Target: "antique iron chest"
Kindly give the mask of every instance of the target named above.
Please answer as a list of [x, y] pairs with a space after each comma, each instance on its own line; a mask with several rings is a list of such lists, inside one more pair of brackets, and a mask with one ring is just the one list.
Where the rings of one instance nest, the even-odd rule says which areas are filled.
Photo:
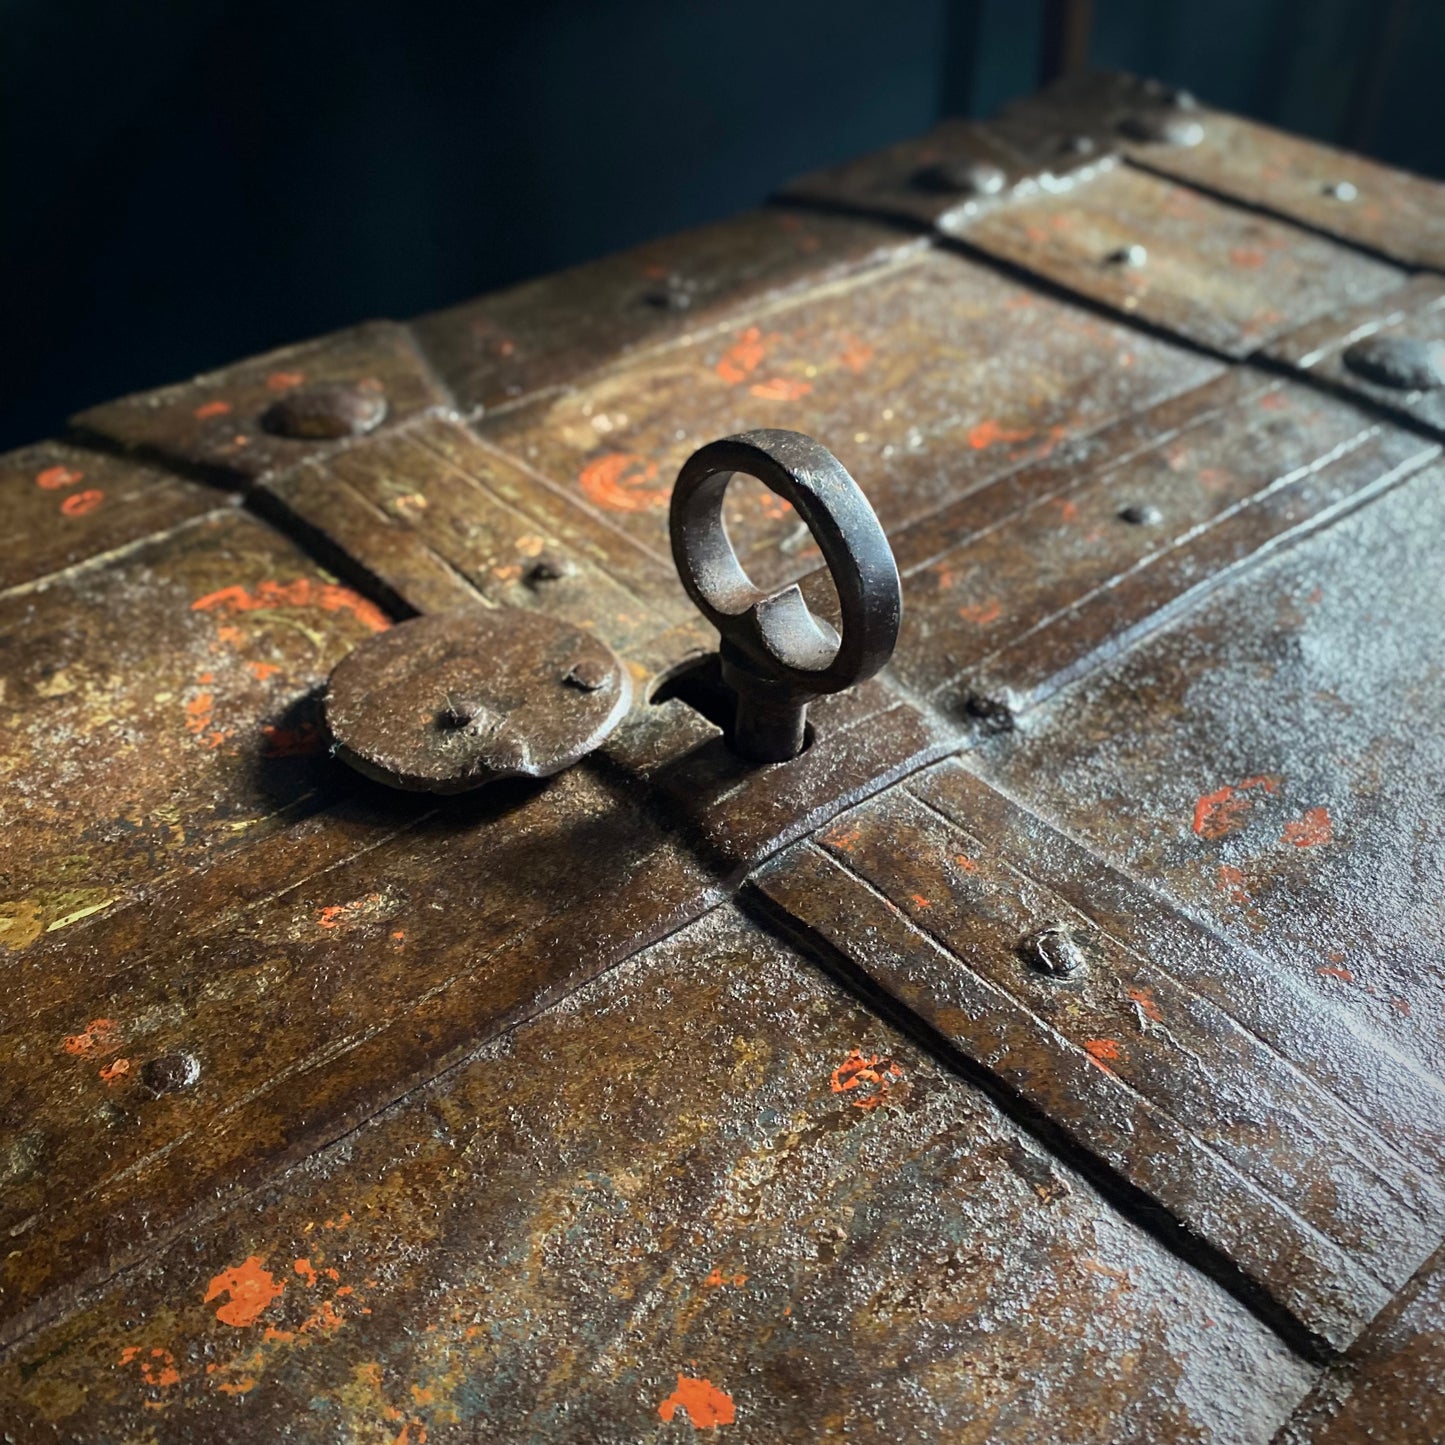
[[1445, 591], [1445, 194], [1438, 185], [1248, 123], [1132, 77], [1092, 76], [795, 184], [756, 212], [407, 324], [378, 322], [80, 414], [65, 437], [2, 458], [0, 956], [0, 1437], [7, 1441], [645, 1441], [711, 1432], [742, 1441], [1415, 1442], [1445, 1439], [1445, 671], [1436, 637]]

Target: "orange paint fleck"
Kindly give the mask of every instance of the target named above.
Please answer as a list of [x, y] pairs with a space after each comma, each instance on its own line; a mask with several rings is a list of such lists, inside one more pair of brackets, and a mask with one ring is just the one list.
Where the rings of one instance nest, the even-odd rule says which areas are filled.
[[221, 1392], [234, 1396], [244, 1394], [255, 1388], [258, 1382], [256, 1378], [251, 1376], [243, 1376], [233, 1381], [223, 1381], [217, 1382], [217, 1387]]
[[65, 1037], [62, 1041], [62, 1047], [66, 1053], [81, 1057], [89, 1057], [110, 1052], [119, 1047], [121, 1042], [121, 1032], [116, 1022], [107, 1018], [99, 1018], [89, 1022], [81, 1033]]
[[306, 577], [284, 584], [273, 580], [261, 581], [253, 592], [242, 586], [232, 586], [207, 595], [191, 603], [192, 611], [218, 611], [227, 616], [286, 607], [315, 607], [328, 612], [348, 611], [375, 633], [386, 630], [391, 626], [390, 619], [376, 606], [349, 588], [333, 583], [318, 583]]
[[82, 471], [61, 465], [54, 465], [39, 472], [35, 478], [36, 485], [42, 489], [53, 490], [70, 486], [83, 480], [84, 475]]
[[1316, 970], [1319, 975], [1336, 979], [1351, 984], [1355, 982], [1355, 975], [1349, 969], [1337, 966], [1324, 966]]
[[838, 363], [854, 374], [859, 374], [865, 370], [876, 353], [872, 346], [858, 338], [850, 336], [841, 352], [837, 356]]
[[168, 1388], [180, 1383], [181, 1376], [172, 1353], [161, 1347], [153, 1347], [146, 1358], [141, 1358], [141, 1348], [136, 1346], [128, 1346], [123, 1351], [117, 1363], [123, 1366], [138, 1361], [142, 1378], [147, 1384], [159, 1388]]
[[1245, 795], [1257, 789], [1272, 795], [1279, 792], [1282, 780], [1276, 776], [1261, 775], [1244, 779], [1237, 785], [1225, 785], [1211, 793], [1203, 795], [1196, 801], [1193, 819], [1193, 832], [1208, 839], [1219, 839], [1243, 826], [1254, 799]]
[[1128, 996], [1139, 1008], [1147, 1019], [1155, 1023], [1163, 1023], [1163, 1014], [1153, 994], [1153, 990], [1147, 987], [1128, 989]]
[[972, 873], [978, 872], [979, 868], [979, 864], [974, 860], [964, 855], [956, 855], [954, 860], [965, 872]]
[[258, 661], [253, 661], [246, 664], [248, 671], [259, 681], [264, 681], [282, 671], [281, 667], [277, 664]]
[[748, 1276], [744, 1273], [738, 1273], [731, 1275], [727, 1275], [715, 1265], [703, 1282], [706, 1287], [720, 1287], [730, 1284], [739, 1288], [746, 1283]]
[[967, 440], [970, 447], [975, 450], [981, 450], [999, 443], [1011, 443], [1027, 441], [1033, 436], [1032, 429], [1005, 429], [996, 419], [987, 419], [972, 427], [967, 434]]
[[765, 358], [766, 344], [758, 326], [751, 326], [744, 331], [739, 339], [725, 351], [715, 366], [716, 373], [722, 380], [730, 385], [738, 384], [755, 371]]
[[1218, 869], [1218, 887], [1228, 895], [1231, 902], [1241, 906], [1247, 905], [1251, 899], [1246, 876], [1240, 868], [1231, 865], [1221, 864]]
[[677, 1388], [658, 1406], [658, 1413], [664, 1422], [671, 1422], [679, 1410], [683, 1410], [692, 1426], [697, 1429], [733, 1424], [736, 1414], [734, 1402], [728, 1394], [712, 1385], [710, 1381], [677, 1374]]
[[850, 1092], [869, 1086], [873, 1091], [850, 1101], [854, 1106], [867, 1111], [875, 1109], [882, 1103], [891, 1084], [903, 1078], [903, 1070], [889, 1058], [877, 1055], [866, 1057], [856, 1047], [831, 1074], [831, 1088], [834, 1093]]
[[958, 610], [959, 617], [977, 626], [987, 626], [998, 620], [1002, 613], [1002, 603], [995, 598], [986, 602], [962, 606]]
[[130, 1071], [130, 1059], [122, 1057], [115, 1060], [110, 1064], [101, 1068], [98, 1074], [102, 1081], [109, 1085], [114, 1083]]
[[1078, 507], [1077, 502], [1069, 498], [1056, 498], [1050, 500], [1059, 507], [1060, 520], [1065, 523], [1072, 523], [1078, 519]]
[[233, 409], [229, 402], [217, 399], [205, 403], [195, 408], [193, 414], [197, 420], [206, 420], [229, 415]]
[[914, 892], [910, 897], [915, 906], [921, 909], [928, 909], [932, 907], [931, 901], [922, 895]]
[[750, 394], [758, 399], [788, 402], [796, 401], [811, 393], [813, 389], [811, 383], [800, 379], [784, 377], [774, 377], [762, 382], [753, 384], [749, 389]]
[[578, 485], [584, 496], [596, 505], [608, 510], [628, 512], [641, 512], [655, 509], [666, 504], [669, 497], [669, 487], [659, 484], [657, 463], [629, 453], [609, 453], [587, 464], [579, 474]]
[[1332, 820], [1326, 807], [1321, 806], [1307, 809], [1300, 820], [1286, 823], [1281, 840], [1299, 848], [1304, 848], [1330, 843], [1334, 839]]
[[240, 1265], [220, 1271], [210, 1282], [202, 1302], [208, 1303], [222, 1295], [229, 1295], [229, 1301], [217, 1307], [216, 1317], [223, 1323], [237, 1327], [245, 1327], [255, 1323], [266, 1308], [284, 1293], [285, 1285], [276, 1281], [257, 1256], [249, 1256]]
[[273, 391], [284, 391], [303, 384], [306, 380], [304, 373], [292, 371], [277, 371], [267, 376], [265, 380], [266, 387]]
[[105, 495], [102, 490], [94, 488], [71, 494], [60, 503], [60, 512], [67, 517], [75, 517], [82, 516], [94, 510], [102, 504]]
[[764, 491], [757, 494], [758, 504], [764, 516], [773, 521], [783, 520], [794, 512], [792, 504], [782, 497], [770, 491]]
[[1262, 395], [1259, 399], [1257, 404], [1263, 409], [1274, 411], [1281, 411], [1289, 408], [1288, 398], [1279, 390], [1273, 390]]
[[1107, 1065], [1119, 1061], [1123, 1055], [1122, 1045], [1116, 1040], [1108, 1038], [1097, 1038], [1084, 1041], [1084, 1048], [1094, 1064], [1105, 1072], [1111, 1072]]
[[384, 900], [381, 893], [373, 893], [341, 904], [325, 906], [318, 911], [317, 924], [320, 928], [330, 930], [361, 920], [374, 913]]
[[308, 1286], [315, 1287], [317, 1280], [317, 1273], [307, 1257], [296, 1258], [293, 1264], [293, 1268], [296, 1274], [302, 1277]]

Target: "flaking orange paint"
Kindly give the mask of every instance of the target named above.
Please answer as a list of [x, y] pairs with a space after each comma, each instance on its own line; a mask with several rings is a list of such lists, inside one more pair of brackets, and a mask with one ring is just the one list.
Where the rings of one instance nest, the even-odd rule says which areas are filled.
[[248, 1256], [240, 1265], [223, 1270], [211, 1279], [203, 1303], [209, 1303], [222, 1295], [229, 1295], [229, 1300], [217, 1308], [216, 1318], [223, 1323], [238, 1327], [245, 1327], [256, 1323], [263, 1311], [284, 1293], [285, 1285], [276, 1281], [259, 1256]]
[[734, 1423], [736, 1416], [735, 1403], [726, 1392], [716, 1387], [708, 1380], [677, 1374], [677, 1388], [658, 1407], [658, 1413], [664, 1422], [671, 1422], [679, 1410], [684, 1411], [689, 1422], [696, 1429], [711, 1428]]

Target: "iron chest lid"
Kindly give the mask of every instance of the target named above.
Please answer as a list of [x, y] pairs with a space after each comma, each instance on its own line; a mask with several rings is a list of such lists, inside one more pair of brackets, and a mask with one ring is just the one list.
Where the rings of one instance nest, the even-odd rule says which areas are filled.
[[750, 1439], [1070, 1439], [1437, 1439], [1440, 1241], [1444, 1232], [1445, 674], [1427, 639], [1442, 600], [1445, 291], [1439, 187], [1248, 123], [1129, 77], [1097, 77], [796, 183], [762, 210], [405, 325], [377, 322], [79, 415], [65, 438], [0, 459], [12, 523], [0, 552], [5, 784], [0, 1174], [0, 1419], [14, 1439], [529, 1438], [637, 1441], [703, 1427]]

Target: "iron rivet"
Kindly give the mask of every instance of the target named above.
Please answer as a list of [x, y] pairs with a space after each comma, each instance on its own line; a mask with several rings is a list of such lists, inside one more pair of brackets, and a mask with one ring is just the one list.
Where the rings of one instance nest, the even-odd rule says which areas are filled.
[[1088, 959], [1084, 936], [1077, 930], [1065, 924], [1049, 924], [1025, 936], [1019, 943], [1019, 952], [1027, 963], [1037, 971], [1056, 977], [1069, 977], [1084, 968]]
[[956, 159], [929, 166], [916, 173], [912, 181], [918, 188], [939, 193], [953, 193], [980, 196], [992, 196], [1001, 193], [1007, 184], [1007, 177], [1003, 170], [989, 163], [964, 159]]
[[583, 658], [574, 663], [564, 676], [563, 682], [584, 692], [595, 692], [605, 687], [612, 674], [612, 668], [600, 658]]
[[1352, 344], [1342, 355], [1345, 366], [1368, 381], [1398, 390], [1430, 390], [1445, 384], [1445, 342], [1420, 340], [1408, 337], [1374, 336]]
[[523, 577], [524, 585], [535, 588], [541, 584], [562, 579], [568, 574], [568, 568], [565, 562], [549, 554], [542, 554], [526, 570]]
[[678, 311], [690, 308], [693, 303], [697, 283], [676, 274], [669, 274], [661, 286], [645, 292], [642, 298], [644, 303], [657, 309]]
[[180, 1091], [195, 1085], [200, 1076], [200, 1065], [195, 1056], [181, 1051], [160, 1056], [147, 1062], [140, 1070], [140, 1083], [155, 1096]]
[[1162, 513], [1155, 506], [1144, 504], [1130, 504], [1121, 508], [1117, 514], [1120, 520], [1135, 526], [1156, 525], [1162, 520]]
[[262, 416], [261, 422], [264, 429], [276, 435], [295, 440], [333, 440], [365, 434], [376, 428], [389, 411], [386, 397], [379, 389], [352, 383], [329, 383], [298, 388], [277, 400]]
[[1106, 259], [1112, 265], [1140, 268], [1147, 264], [1148, 254], [1146, 249], [1142, 244], [1135, 243], [1118, 248], [1110, 253]]
[[1119, 121], [1118, 130], [1132, 140], [1156, 143], [1185, 148], [1199, 145], [1204, 137], [1204, 128], [1201, 122], [1189, 114], [1187, 110], [1162, 109], [1128, 114]]
[[1338, 181], [1325, 184], [1322, 188], [1323, 194], [1337, 200], [1351, 202], [1357, 199], [1359, 194], [1357, 187], [1353, 183], [1346, 181]]
[[1006, 699], [970, 691], [963, 700], [963, 712], [968, 719], [975, 723], [979, 731], [987, 735], [997, 735], [1013, 731], [1016, 725], [1013, 709]]

